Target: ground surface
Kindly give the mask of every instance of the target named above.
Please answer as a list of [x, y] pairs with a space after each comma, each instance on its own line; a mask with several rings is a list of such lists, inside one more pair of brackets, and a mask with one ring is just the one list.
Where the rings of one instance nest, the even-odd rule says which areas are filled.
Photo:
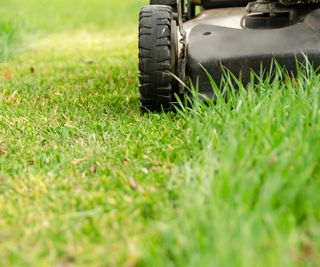
[[222, 98], [214, 105], [204, 106], [196, 102], [193, 111], [183, 110], [178, 114], [162, 114], [140, 115], [137, 88], [137, 14], [144, 1], [86, 0], [8, 0], [0, 5], [0, 104], [0, 266], [266, 266], [319, 266], [320, 230], [320, 167], [319, 78], [310, 71], [302, 71], [299, 79], [273, 83], [263, 82], [257, 87], [234, 93], [230, 89], [226, 95], [230, 100], [226, 103]]

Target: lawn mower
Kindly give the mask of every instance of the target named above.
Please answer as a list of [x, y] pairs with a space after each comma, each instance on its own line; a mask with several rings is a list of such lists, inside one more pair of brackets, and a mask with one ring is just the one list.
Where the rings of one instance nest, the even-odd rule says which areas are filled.
[[183, 97], [186, 90], [183, 83], [193, 82], [198, 84], [199, 94], [211, 98], [215, 98], [207, 73], [211, 75], [215, 82], [219, 85], [223, 77], [224, 70], [226, 69], [240, 79], [244, 84], [250, 81], [251, 73], [259, 73], [262, 67], [268, 70], [274, 59], [290, 73], [295, 73], [297, 66], [297, 60], [305, 58], [315, 67], [320, 66], [320, 4], [313, 0], [259, 0], [251, 2], [247, 0], [151, 0], [149, 5], [142, 8], [140, 12], [139, 23], [139, 85], [141, 107], [142, 111], [170, 111], [176, 96]]

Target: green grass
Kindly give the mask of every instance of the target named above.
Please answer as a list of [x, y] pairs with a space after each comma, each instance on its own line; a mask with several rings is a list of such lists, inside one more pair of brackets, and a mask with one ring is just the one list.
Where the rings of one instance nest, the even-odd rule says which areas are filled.
[[[232, 86], [226, 86], [224, 95], [219, 97], [216, 103], [205, 105], [197, 100], [193, 101], [192, 109], [184, 108], [180, 115], [186, 120], [189, 132], [187, 142], [195, 158], [176, 169], [177, 174], [170, 179], [169, 186], [170, 190], [177, 193], [177, 203], [167, 202], [171, 208], [166, 210], [158, 224], [158, 233], [151, 233], [146, 252], [148, 257], [143, 261], [147, 267], [152, 263], [159, 266], [319, 266], [320, 233], [319, 229], [320, 209], [320, 198], [319, 191], [320, 181], [319, 102], [320, 98], [319, 91], [320, 79], [309, 66], [300, 72], [297, 80], [287, 80], [283, 83], [282, 72], [278, 71], [279, 77], [273, 82], [264, 79], [257, 87], [250, 85], [246, 89], [241, 85], [238, 93]], [[213, 88], [218, 89], [213, 82]]]
[[0, 53], [2, 62], [0, 66], [0, 266], [265, 266], [319, 266], [320, 232], [319, 226], [320, 212], [320, 168], [319, 77], [310, 69], [302, 70], [297, 80], [266, 82], [236, 92], [230, 88], [225, 93], [226, 101], [222, 97], [214, 104], [205, 105], [195, 100], [192, 110], [186, 109], [177, 114], [153, 114], [142, 116], [139, 111], [137, 72], [137, 16], [139, 8], [145, 1], [119, 1], [111, 0], [75, 1], [8, 0], [1, 4]]
[[0, 21], [0, 62], [2, 62], [8, 60], [16, 51], [18, 47], [18, 42], [22, 42], [21, 37], [20, 30], [15, 21], [12, 21], [8, 19], [7, 20], [2, 18]]

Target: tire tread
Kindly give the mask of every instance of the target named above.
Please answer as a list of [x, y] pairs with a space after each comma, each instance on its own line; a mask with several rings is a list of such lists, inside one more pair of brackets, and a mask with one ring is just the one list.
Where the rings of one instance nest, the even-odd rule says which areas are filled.
[[155, 112], [168, 111], [171, 109], [173, 97], [172, 90], [172, 84], [173, 78], [171, 74], [172, 69], [171, 58], [171, 31], [172, 9], [170, 6], [155, 5], [151, 5], [142, 8], [140, 12], [139, 27], [139, 84], [141, 110], [144, 112], [149, 111]]

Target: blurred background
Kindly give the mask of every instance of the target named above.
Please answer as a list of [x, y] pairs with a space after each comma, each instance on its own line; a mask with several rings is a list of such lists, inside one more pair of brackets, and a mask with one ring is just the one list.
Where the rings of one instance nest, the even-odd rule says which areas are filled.
[[129, 33], [135, 30], [138, 17], [139, 8], [148, 1], [142, 0], [82, 0], [56, 0], [52, 1], [48, 0], [7, 0], [1, 1], [0, 10], [0, 60], [5, 61], [17, 50], [34, 38], [42, 37], [47, 34], [61, 32], [70, 32], [75, 30], [98, 31], [102, 31], [117, 32], [122, 34]]

